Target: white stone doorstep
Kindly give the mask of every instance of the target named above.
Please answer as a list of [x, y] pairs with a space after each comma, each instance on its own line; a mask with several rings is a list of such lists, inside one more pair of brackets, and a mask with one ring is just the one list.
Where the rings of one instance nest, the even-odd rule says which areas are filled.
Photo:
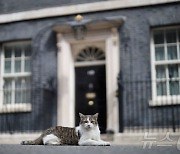
[[117, 145], [143, 145], [145, 143], [151, 143], [156, 146], [173, 146], [178, 144], [176, 143], [180, 144], [180, 132], [147, 132], [141, 133], [143, 132], [137, 133], [133, 133], [134, 132], [130, 133], [118, 133], [114, 135], [114, 138], [112, 144]]
[[[175, 132], [177, 133], [170, 132], [169, 134], [165, 133], [152, 132], [147, 134], [146, 134], [147, 136], [145, 137], [145, 133], [117, 133], [112, 137], [107, 136], [109, 135], [102, 135], [102, 139], [109, 141], [113, 144], [111, 145], [143, 145], [143, 143], [151, 141], [154, 145], [175, 145], [178, 143], [178, 139], [180, 142], [180, 132]], [[0, 144], [19, 144], [24, 140], [33, 140], [37, 138], [41, 133], [39, 132], [35, 133], [26, 133], [4, 134], [0, 134]]]
[[6, 133], [8, 134], [3, 133], [5, 134], [0, 134], [0, 144], [19, 144], [24, 140], [33, 140], [37, 138], [40, 134], [40, 132], [38, 133], [20, 133], [10, 134]]

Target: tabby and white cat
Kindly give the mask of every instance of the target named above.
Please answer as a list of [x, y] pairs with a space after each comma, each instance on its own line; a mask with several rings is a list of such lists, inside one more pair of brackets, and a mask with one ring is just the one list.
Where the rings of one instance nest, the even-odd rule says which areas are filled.
[[71, 145], [81, 145], [86, 146], [90, 145], [95, 146], [108, 146], [111, 144], [108, 142], [104, 142], [106, 141], [101, 140], [100, 136], [100, 132], [97, 120], [98, 118], [98, 113], [97, 113], [93, 115], [84, 115], [81, 113], [79, 113], [80, 119], [80, 123], [78, 127], [71, 128], [67, 127], [58, 126], [45, 130], [40, 136], [40, 137], [32, 141], [22, 141], [22, 143], [20, 144], [27, 145]]

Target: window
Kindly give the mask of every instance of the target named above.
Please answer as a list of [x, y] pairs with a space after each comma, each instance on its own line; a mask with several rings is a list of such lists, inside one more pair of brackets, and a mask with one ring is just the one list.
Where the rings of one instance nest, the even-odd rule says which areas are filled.
[[30, 111], [31, 109], [31, 45], [29, 41], [24, 41], [26, 42], [20, 42], [6, 43], [2, 45], [1, 58], [1, 89], [0, 112], [11, 112], [26, 111]]
[[154, 105], [165, 105], [176, 104], [180, 104], [180, 27], [170, 27], [172, 28], [154, 29], [152, 32], [151, 53], [152, 77], [153, 81], [152, 82], [152, 99], [151, 104]]

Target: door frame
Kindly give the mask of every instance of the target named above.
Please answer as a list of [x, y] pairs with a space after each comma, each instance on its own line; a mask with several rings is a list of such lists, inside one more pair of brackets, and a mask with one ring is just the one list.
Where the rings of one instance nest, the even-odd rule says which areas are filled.
[[119, 132], [119, 111], [118, 100], [116, 96], [116, 92], [118, 88], [117, 80], [118, 74], [120, 70], [120, 65], [119, 36], [118, 29], [115, 27], [112, 28], [99, 30], [89, 31], [86, 33], [86, 37], [82, 40], [78, 40], [74, 38], [74, 33], [68, 33], [62, 34], [64, 33], [57, 32], [57, 46], [58, 50], [57, 55], [57, 70], [58, 90], [57, 95], [58, 93], [57, 108], [57, 124], [62, 126], [71, 127], [75, 127], [75, 117], [74, 119], [75, 111], [75, 70], [75, 66], [72, 48], [73, 43], [74, 44], [98, 41], [104, 41], [105, 45], [105, 52], [106, 58], [105, 62], [106, 68], [106, 83], [107, 117], [107, 130], [112, 130], [116, 133]]

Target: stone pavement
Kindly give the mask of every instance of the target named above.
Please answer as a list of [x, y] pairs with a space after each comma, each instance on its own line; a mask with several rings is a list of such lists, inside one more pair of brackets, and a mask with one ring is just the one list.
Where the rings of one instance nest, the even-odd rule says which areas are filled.
[[36, 146], [24, 145], [7, 145], [4, 144], [0, 145], [0, 154], [102, 154], [148, 154], [178, 154], [180, 153], [180, 149], [179, 151], [176, 146], [166, 147], [152, 147], [151, 149], [145, 148], [147, 149], [143, 149], [142, 146], [138, 146], [132, 145], [134, 146], [129, 145], [113, 146], [106, 146], [108, 147], [102, 146], [47, 146], [39, 145], [41, 146], [34, 145]]

